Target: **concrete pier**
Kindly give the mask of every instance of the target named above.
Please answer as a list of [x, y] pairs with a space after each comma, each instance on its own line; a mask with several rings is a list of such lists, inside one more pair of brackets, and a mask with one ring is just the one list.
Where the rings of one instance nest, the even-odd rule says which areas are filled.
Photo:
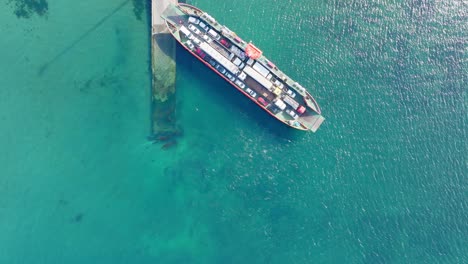
[[151, 10], [152, 18], [152, 34], [151, 38], [152, 56], [152, 129], [151, 133], [155, 140], [173, 140], [174, 136], [180, 135], [181, 130], [177, 123], [176, 116], [176, 99], [175, 92], [176, 70], [175, 58], [176, 54], [176, 43], [166, 27], [165, 21], [160, 16], [170, 3], [176, 4], [178, 0], [152, 0]]

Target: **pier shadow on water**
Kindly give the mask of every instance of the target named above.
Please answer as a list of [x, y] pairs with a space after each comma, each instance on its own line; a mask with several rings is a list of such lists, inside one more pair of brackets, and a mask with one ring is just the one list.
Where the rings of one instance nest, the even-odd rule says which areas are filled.
[[176, 51], [174, 46], [177, 46], [172, 44], [176, 44], [174, 39], [172, 35], [169, 33], [161, 33], [154, 35], [154, 38], [155, 42], [163, 53], [167, 56], [172, 57]]
[[[182, 135], [182, 129], [176, 118], [176, 106], [177, 104], [175, 92], [175, 83], [176, 69], [174, 60], [175, 54], [175, 41], [170, 33], [161, 33], [153, 36], [152, 13], [152, 0], [132, 0], [133, 11], [137, 20], [144, 21], [147, 27], [147, 33], [149, 37], [148, 50], [148, 75], [151, 85], [150, 92], [151, 96], [149, 100], [150, 106], [150, 116], [151, 128], [147, 139], [155, 144], [160, 144], [162, 149], [166, 149], [171, 148], [177, 145], [177, 138]], [[163, 25], [159, 25], [154, 29], [158, 32], [164, 32], [167, 26]]]
[[[182, 136], [182, 130], [180, 125], [177, 121], [176, 110], [177, 106], [176, 93], [176, 67], [175, 60], [176, 50], [175, 48], [176, 44], [171, 34], [166, 33], [162, 33], [152, 36], [151, 41], [152, 58], [151, 69], [152, 74], [151, 123], [151, 135], [147, 138], [155, 143], [161, 142], [163, 150], [171, 147], [176, 146], [178, 137]], [[166, 27], [155, 30], [163, 31]]]

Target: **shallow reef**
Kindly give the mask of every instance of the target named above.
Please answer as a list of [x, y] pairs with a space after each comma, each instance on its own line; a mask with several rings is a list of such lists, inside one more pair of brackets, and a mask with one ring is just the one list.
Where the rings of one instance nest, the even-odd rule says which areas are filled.
[[45, 0], [8, 0], [8, 4], [14, 6], [14, 14], [19, 18], [31, 18], [31, 16], [35, 14], [42, 17], [47, 16], [48, 12], [48, 2]]
[[146, 8], [146, 6], [150, 4], [150, 1], [148, 0], [132, 0], [133, 7], [133, 11], [135, 15], [138, 20], [142, 20], [142, 18]]

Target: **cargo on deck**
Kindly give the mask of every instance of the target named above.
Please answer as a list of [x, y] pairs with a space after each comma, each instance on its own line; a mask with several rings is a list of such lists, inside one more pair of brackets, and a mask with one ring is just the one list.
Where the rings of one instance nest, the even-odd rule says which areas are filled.
[[299, 103], [293, 99], [288, 95], [285, 95], [283, 99], [283, 100], [295, 110], [299, 107]]
[[244, 71], [247, 74], [262, 85], [263, 86], [269, 90], [270, 90], [273, 85], [271, 82], [261, 75], [259, 73], [249, 66], [245, 66]]
[[267, 77], [270, 72], [269, 70], [264, 67], [264, 66], [257, 62], [251, 67], [254, 69], [262, 75], [262, 76]]
[[208, 44], [204, 42], [200, 44], [200, 48], [206, 53], [216, 60], [219, 63], [232, 73], [236, 74], [238, 71], [238, 67], [231, 62], [217, 51]]

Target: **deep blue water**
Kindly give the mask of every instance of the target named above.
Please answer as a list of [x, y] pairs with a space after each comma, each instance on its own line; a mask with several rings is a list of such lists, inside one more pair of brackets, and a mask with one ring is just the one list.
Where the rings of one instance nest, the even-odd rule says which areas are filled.
[[274, 120], [181, 48], [177, 49], [177, 119], [184, 132], [177, 145], [167, 150], [146, 140], [150, 130], [149, 22], [145, 1], [37, 1], [38, 5], [28, 8], [28, 1], [12, 0], [4, 3], [0, 9], [0, 147], [0, 263], [400, 263], [468, 263], [467, 104], [467, 4], [461, 1], [348, 1], [286, 0], [228, 1], [198, 0], [186, 1], [206, 11], [246, 40], [251, 40], [278, 66], [310, 91], [320, 104], [326, 120], [316, 134], [309, 134], [290, 130]]

